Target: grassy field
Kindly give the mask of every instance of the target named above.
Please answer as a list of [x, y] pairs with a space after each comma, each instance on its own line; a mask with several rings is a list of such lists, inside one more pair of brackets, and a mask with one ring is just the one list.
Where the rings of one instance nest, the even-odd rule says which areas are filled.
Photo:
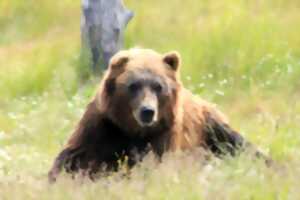
[[271, 200], [300, 199], [299, 189], [300, 181], [300, 100], [300, 0], [221, 0], [215, 1], [199, 0], [154, 0], [148, 1], [124, 0], [128, 7], [135, 11], [135, 18], [129, 24], [126, 35], [126, 48], [138, 46], [156, 49], [161, 52], [175, 49], [181, 53], [183, 59], [182, 78], [186, 86], [204, 98], [217, 104], [219, 108], [229, 116], [231, 124], [253, 143], [276, 160], [281, 167], [274, 169], [265, 167], [260, 161], [253, 161], [244, 154], [234, 160], [229, 158], [222, 161], [215, 159], [204, 165], [201, 159], [201, 152], [169, 154], [164, 157], [162, 164], [157, 164], [152, 155], [148, 156], [142, 164], [134, 168], [130, 178], [122, 178], [122, 173], [117, 173], [93, 183], [87, 181], [83, 184], [66, 179], [60, 180], [56, 185], [48, 185], [46, 176], [54, 158], [68, 137], [96, 88], [98, 77], [82, 82], [80, 74], [82, 70], [79, 59], [80, 45], [80, 2], [69, 0], [52, 1], [48, 0], [1, 0], [0, 5], [0, 200], [81, 199], [196, 199], [215, 200], [224, 199]]

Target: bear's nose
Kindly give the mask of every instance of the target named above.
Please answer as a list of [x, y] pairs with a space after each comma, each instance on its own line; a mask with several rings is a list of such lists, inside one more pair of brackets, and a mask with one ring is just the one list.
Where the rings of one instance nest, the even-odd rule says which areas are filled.
[[150, 123], [153, 121], [154, 113], [155, 115], [155, 110], [153, 108], [147, 107], [142, 107], [140, 113], [140, 117], [142, 122], [145, 123]]

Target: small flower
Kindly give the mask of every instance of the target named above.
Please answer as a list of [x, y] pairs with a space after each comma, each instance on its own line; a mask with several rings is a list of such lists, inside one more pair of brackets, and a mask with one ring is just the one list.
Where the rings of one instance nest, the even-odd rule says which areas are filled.
[[217, 95], [224, 96], [225, 94], [223, 91], [217, 90], [215, 92]]
[[11, 158], [6, 151], [5, 151], [1, 149], [0, 150], [0, 158], [2, 158], [8, 161], [12, 160], [11, 159]]
[[205, 87], [205, 83], [202, 83], [198, 84], [198, 87], [201, 88]]
[[190, 81], [191, 80], [191, 76], [187, 76], [186, 79], [186, 80]]

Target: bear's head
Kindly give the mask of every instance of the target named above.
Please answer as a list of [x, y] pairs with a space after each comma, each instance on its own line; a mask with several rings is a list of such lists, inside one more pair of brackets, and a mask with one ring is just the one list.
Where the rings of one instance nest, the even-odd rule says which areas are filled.
[[170, 128], [174, 122], [176, 104], [181, 84], [179, 78], [178, 71], [180, 64], [180, 55], [176, 52], [170, 52], [162, 55], [152, 50], [144, 49], [131, 49], [122, 51], [113, 56], [110, 62], [108, 70], [103, 80], [103, 91], [100, 99], [102, 106], [106, 108], [105, 112], [109, 118], [114, 123], [127, 132], [133, 134], [147, 135], [153, 132], [158, 132], [158, 130]]

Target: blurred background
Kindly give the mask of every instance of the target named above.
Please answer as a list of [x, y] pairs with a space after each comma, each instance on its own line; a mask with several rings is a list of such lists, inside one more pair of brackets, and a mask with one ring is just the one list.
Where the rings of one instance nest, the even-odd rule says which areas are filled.
[[[203, 0], [150, 0], [124, 0], [125, 6], [136, 13], [128, 25], [125, 37], [125, 49], [136, 46], [154, 49], [162, 53], [171, 50], [180, 51], [183, 61], [181, 71], [182, 79], [186, 87], [203, 98], [217, 104], [220, 109], [228, 115], [233, 126], [254, 143], [277, 160], [290, 163], [300, 161], [298, 155], [300, 148], [299, 124], [300, 116], [300, 0], [219, 0], [215, 1]], [[32, 182], [28, 187], [35, 185], [34, 180], [45, 175], [55, 155], [65, 142], [88, 102], [96, 90], [100, 77], [82, 77], [89, 69], [82, 65], [80, 59], [80, 27], [81, 5], [80, 1], [66, 0], [53, 1], [49, 0], [0, 0], [0, 180], [11, 180], [11, 186], [16, 184], [17, 176], [25, 177]], [[291, 165], [291, 170], [300, 176], [297, 165]], [[293, 185], [295, 180], [291, 179], [287, 187]], [[7, 187], [6, 191], [11, 192], [15, 190]], [[12, 194], [6, 198], [16, 197]]]

